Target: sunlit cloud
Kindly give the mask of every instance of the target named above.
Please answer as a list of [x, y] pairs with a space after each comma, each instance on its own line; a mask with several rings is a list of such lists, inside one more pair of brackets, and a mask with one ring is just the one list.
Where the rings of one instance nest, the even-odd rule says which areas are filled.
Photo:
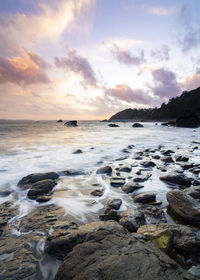
[[200, 87], [200, 73], [197, 73], [192, 75], [184, 81], [184, 86], [186, 90], [190, 90], [194, 89], [198, 87]]
[[49, 83], [50, 81], [46, 73], [47, 68], [49, 68], [49, 64], [39, 55], [34, 52], [28, 51], [24, 49], [23, 49], [20, 56], [16, 56], [12, 58], [0, 57], [0, 83], [15, 83], [21, 85], [33, 84], [38, 83]]

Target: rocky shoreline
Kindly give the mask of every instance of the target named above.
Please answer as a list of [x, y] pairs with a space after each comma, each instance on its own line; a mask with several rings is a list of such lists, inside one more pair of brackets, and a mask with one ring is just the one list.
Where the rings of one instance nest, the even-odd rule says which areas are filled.
[[[86, 224], [67, 214], [63, 208], [52, 203], [51, 200], [56, 192], [56, 186], [63, 177], [78, 176], [83, 172], [75, 170], [67, 170], [60, 172], [54, 172], [31, 174], [21, 179], [18, 184], [18, 189], [27, 190], [27, 197], [39, 206], [27, 215], [20, 218], [18, 206], [10, 202], [6, 202], [0, 205], [0, 263], [2, 267], [0, 274], [0, 279], [57, 279], [142, 279], [200, 279], [200, 226], [200, 163], [192, 161], [179, 147], [172, 149], [161, 146], [134, 151], [134, 145], [130, 145], [123, 150], [123, 156], [109, 165], [103, 165], [96, 169], [96, 176], [101, 178], [110, 184], [110, 188], [122, 193], [133, 201], [133, 207], [123, 210], [123, 200], [119, 197], [110, 197], [105, 203], [104, 208], [100, 210], [94, 222]], [[150, 181], [155, 172], [159, 172], [159, 180], [169, 188], [166, 194], [166, 202], [159, 200], [153, 186], [151, 191], [143, 191], [145, 182]], [[94, 183], [90, 195], [93, 202], [104, 194], [105, 190], [104, 186]], [[190, 155], [199, 149], [199, 142], [191, 143]]]

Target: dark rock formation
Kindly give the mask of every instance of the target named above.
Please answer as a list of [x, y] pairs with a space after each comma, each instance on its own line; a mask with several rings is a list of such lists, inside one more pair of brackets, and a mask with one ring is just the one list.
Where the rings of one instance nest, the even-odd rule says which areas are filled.
[[139, 123], [134, 123], [132, 126], [132, 127], [137, 128], [145, 127], [141, 124]]
[[178, 190], [173, 190], [167, 193], [167, 198], [169, 205], [169, 213], [186, 222], [187, 223], [200, 226], [200, 206], [198, 201], [194, 199], [190, 196], [182, 191]]
[[116, 187], [120, 187], [124, 185], [125, 183], [125, 178], [119, 177], [112, 177], [110, 180], [110, 182], [111, 186]]
[[176, 185], [177, 185], [181, 188], [185, 188], [190, 186], [191, 184], [191, 179], [182, 174], [167, 174], [169, 175], [162, 176], [161, 175], [160, 180], [164, 181], [169, 184]]
[[31, 174], [27, 176], [22, 178], [18, 183], [18, 186], [22, 186], [31, 185], [39, 181], [45, 180], [48, 179], [55, 180], [59, 178], [59, 175], [55, 172], [50, 172], [46, 173], [37, 173]]
[[62, 123], [64, 121], [62, 120], [58, 120], [57, 123]]
[[132, 183], [130, 182], [126, 184], [122, 187], [122, 190], [126, 193], [131, 193], [135, 191], [136, 190], [143, 188], [145, 186], [140, 185], [136, 183]]
[[73, 154], [80, 154], [84, 152], [80, 149], [78, 149], [74, 151]]
[[142, 192], [144, 193], [140, 193], [132, 196], [132, 197], [134, 200], [134, 202], [139, 203], [146, 204], [144, 203], [154, 202], [156, 199], [156, 195], [152, 193], [148, 192]]
[[103, 189], [97, 189], [93, 191], [90, 193], [92, 196], [98, 196], [99, 197], [103, 195], [104, 191]]
[[115, 124], [110, 124], [107, 126], [112, 127], [119, 127], [119, 125]]
[[44, 180], [34, 183], [30, 189], [27, 194], [27, 197], [31, 199], [35, 199], [39, 197], [40, 196], [45, 195], [51, 193], [51, 192], [56, 184], [53, 180], [49, 179], [45, 179], [47, 180]]
[[127, 233], [124, 228], [115, 222], [97, 222], [81, 227], [75, 232], [53, 240], [49, 240], [47, 247], [47, 252], [55, 254], [63, 261], [56, 275], [55, 280], [70, 280], [75, 279], [79, 280], [88, 279], [93, 279], [100, 280], [104, 279], [115, 280], [115, 279], [122, 280], [126, 279], [129, 280], [135, 279], [140, 280], [150, 280], [148, 279], [165, 280], [169, 279], [178, 280], [194, 280], [196, 278], [180, 267], [170, 258], [166, 254], [161, 251], [152, 243], [144, 242], [144, 238], [140, 235], [132, 233], [132, 234]]
[[70, 121], [65, 122], [65, 124], [63, 125], [75, 127], [78, 126], [77, 121], [75, 120]]
[[144, 161], [140, 163], [141, 165], [145, 167], [145, 168], [157, 166], [156, 165], [153, 161]]
[[123, 226], [125, 228], [130, 232], [136, 232], [140, 226], [145, 224], [145, 219], [144, 214], [136, 209], [127, 209], [129, 210], [120, 213], [119, 216], [119, 224]]
[[112, 168], [110, 166], [106, 166], [101, 168], [100, 168], [95, 172], [98, 174], [107, 174], [108, 175], [112, 173]]
[[180, 127], [192, 128], [196, 128], [200, 126], [200, 119], [197, 115], [193, 113], [194, 114], [189, 113], [188, 115], [187, 113], [183, 115], [176, 120], [175, 125], [175, 126]]

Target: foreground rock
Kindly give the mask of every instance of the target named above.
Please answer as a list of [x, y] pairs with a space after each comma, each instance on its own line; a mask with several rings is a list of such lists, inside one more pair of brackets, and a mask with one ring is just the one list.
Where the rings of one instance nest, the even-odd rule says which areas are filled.
[[78, 126], [77, 121], [75, 120], [71, 120], [73, 121], [68, 121], [64, 124], [67, 126], [75, 127]]
[[191, 184], [191, 179], [182, 174], [167, 174], [169, 175], [161, 176], [160, 179], [161, 180], [173, 185], [179, 185], [179, 187], [184, 188], [189, 187]]
[[[50, 194], [53, 189], [54, 188], [56, 184], [53, 180], [49, 179], [45, 180], [44, 180], [34, 183], [30, 189], [27, 194], [27, 197], [31, 199], [36, 199], [40, 196], [48, 194]], [[40, 199], [40, 202], [44, 202], [46, 201], [41, 201]]]
[[135, 191], [144, 187], [145, 186], [140, 185], [136, 183], [130, 183], [130, 182], [126, 184], [122, 187], [122, 190], [126, 193], [131, 193]]
[[190, 196], [182, 191], [178, 190], [173, 190], [167, 193], [167, 198], [169, 205], [169, 213], [170, 213], [180, 219], [187, 223], [195, 225], [200, 225], [200, 205], [198, 201], [194, 199]]
[[200, 231], [191, 228], [191, 227], [178, 224], [162, 224], [158, 225], [144, 225], [139, 228], [137, 232], [138, 233], [143, 235], [161, 249], [165, 251], [171, 257], [182, 266], [187, 269], [193, 264], [199, 263], [200, 259], [199, 248], [200, 250]]
[[119, 224], [123, 226], [125, 228], [130, 232], [136, 232], [140, 226], [145, 224], [145, 219], [144, 214], [136, 209], [129, 209], [129, 210], [122, 212], [119, 215]]
[[132, 196], [132, 197], [134, 200], [134, 202], [139, 203], [146, 204], [144, 203], [155, 202], [156, 200], [156, 195], [152, 193], [148, 192], [144, 192], [144, 193], [137, 194]]
[[46, 249], [49, 253], [56, 254], [60, 259], [64, 259], [56, 275], [55, 280], [64, 280], [77, 279], [75, 280], [92, 279], [100, 280], [104, 279], [115, 280], [130, 280], [134, 279], [141, 280], [150, 280], [148, 279], [165, 280], [169, 279], [178, 280], [191, 280], [197, 279], [177, 265], [173, 260], [151, 243], [144, 242], [143, 238], [136, 234], [128, 234], [123, 227], [115, 222], [96, 222], [80, 227], [77, 231], [57, 239], [49, 239]]
[[98, 174], [107, 174], [108, 175], [112, 173], [112, 168], [110, 166], [106, 166], [101, 168], [100, 168], [95, 172]]
[[48, 179], [55, 180], [59, 178], [59, 175], [55, 172], [49, 172], [47, 173], [34, 173], [22, 178], [18, 183], [18, 186], [24, 186], [29, 185], [29, 186], [39, 181], [45, 180]]
[[141, 124], [139, 123], [134, 123], [132, 126], [132, 127], [137, 128], [145, 127]]

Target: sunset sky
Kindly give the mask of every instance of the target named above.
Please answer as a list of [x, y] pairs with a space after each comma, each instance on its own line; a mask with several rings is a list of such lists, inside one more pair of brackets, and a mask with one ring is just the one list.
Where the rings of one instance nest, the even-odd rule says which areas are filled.
[[106, 118], [117, 112], [126, 108], [143, 108], [159, 106], [170, 98], [179, 95], [184, 90], [189, 90], [200, 86], [200, 0], [104, 0], [0, 0], [0, 119], [99, 119]]

